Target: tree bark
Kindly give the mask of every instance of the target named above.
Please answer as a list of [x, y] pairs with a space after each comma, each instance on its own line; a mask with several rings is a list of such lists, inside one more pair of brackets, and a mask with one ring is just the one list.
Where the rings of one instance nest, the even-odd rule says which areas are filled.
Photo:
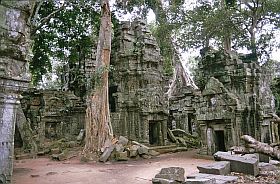
[[95, 82], [95, 89], [89, 92], [87, 98], [86, 121], [86, 131], [85, 146], [83, 152], [85, 158], [92, 160], [98, 156], [104, 147], [106, 141], [111, 141], [113, 133], [111, 126], [110, 119], [109, 107], [108, 92], [108, 69], [110, 65], [111, 41], [111, 34], [112, 30], [111, 21], [111, 14], [109, 4], [109, 0], [102, 0], [101, 5], [101, 24], [99, 34], [99, 39], [97, 48], [96, 63], [96, 71], [102, 71], [101, 76], [96, 76], [100, 78], [100, 80]]
[[265, 143], [260, 142], [255, 139], [252, 137], [248, 135], [244, 135], [240, 138], [243, 140], [244, 140], [249, 148], [253, 148], [255, 151], [256, 152], [265, 154], [270, 156], [275, 159], [280, 160], [280, 151], [277, 147], [273, 147]]

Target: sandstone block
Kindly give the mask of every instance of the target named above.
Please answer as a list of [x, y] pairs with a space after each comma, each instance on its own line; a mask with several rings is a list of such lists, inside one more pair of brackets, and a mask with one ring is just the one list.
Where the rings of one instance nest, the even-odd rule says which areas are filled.
[[230, 165], [231, 171], [236, 172], [247, 174], [249, 174], [255, 176], [259, 174], [259, 170], [258, 165], [259, 161], [256, 155], [252, 154], [241, 155], [237, 154], [232, 154], [229, 152], [222, 152], [220, 151], [214, 154], [214, 156], [215, 160], [228, 161], [230, 162]]
[[198, 169], [200, 173], [213, 174], [222, 175], [226, 175], [230, 173], [230, 162], [228, 161], [220, 161], [218, 162], [217, 162], [205, 165], [199, 166], [197, 166]]

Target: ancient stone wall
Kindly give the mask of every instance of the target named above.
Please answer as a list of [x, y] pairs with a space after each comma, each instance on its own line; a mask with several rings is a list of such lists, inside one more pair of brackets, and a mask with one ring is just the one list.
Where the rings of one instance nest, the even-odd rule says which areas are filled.
[[64, 138], [66, 140], [75, 140], [81, 129], [84, 129], [85, 115], [85, 103], [78, 97], [73, 94], [73, 92], [66, 91], [50, 90], [40, 90], [30, 89], [29, 91], [23, 94], [22, 105], [26, 118], [30, 119], [32, 129], [36, 135], [38, 146], [42, 148], [46, 141], [52, 141]]
[[30, 80], [30, 76], [28, 73], [28, 66], [27, 62], [29, 59], [30, 42], [29, 37], [29, 28], [27, 24], [29, 16], [30, 5], [28, 1], [18, 1], [2, 0], [0, 3], [0, 183], [10, 183], [13, 169], [14, 139], [14, 131], [16, 115], [16, 111], [19, 104], [19, 94], [26, 89]]
[[157, 43], [151, 33], [147, 28], [145, 22], [136, 19], [133, 23], [126, 22], [122, 23], [118, 34], [116, 35], [113, 47], [114, 50], [111, 62], [114, 68], [110, 82], [111, 84], [109, 91], [110, 97], [111, 120], [114, 131], [115, 134], [127, 136], [130, 139], [145, 143], [157, 145], [164, 145], [167, 139], [167, 132], [166, 134], [168, 112], [167, 103], [167, 99], [164, 94], [163, 89], [164, 85], [163, 78], [163, 63]]
[[199, 63], [201, 83], [199, 85], [202, 91], [202, 95], [196, 105], [196, 117], [199, 124], [202, 139], [202, 143], [205, 153], [211, 154], [217, 151], [224, 151], [235, 145], [240, 145], [240, 136], [244, 134], [250, 135], [263, 142], [270, 142], [272, 139], [270, 132], [270, 113], [274, 111], [274, 107], [272, 102], [273, 96], [269, 88], [269, 81], [265, 79], [261, 67], [255, 62], [246, 60], [242, 61], [237, 54], [226, 54], [221, 51], [216, 51], [210, 49], [203, 54], [200, 63]]

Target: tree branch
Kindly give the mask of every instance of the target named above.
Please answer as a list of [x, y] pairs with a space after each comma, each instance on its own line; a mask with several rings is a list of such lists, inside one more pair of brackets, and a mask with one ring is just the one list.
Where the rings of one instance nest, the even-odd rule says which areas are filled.
[[[35, 34], [37, 30], [38, 30], [44, 25], [53, 17], [59, 12], [63, 10], [66, 6], [66, 3], [64, 3], [60, 8], [55, 11], [51, 13], [47, 16], [41, 19], [40, 24], [37, 26], [32, 28], [31, 32], [31, 36]], [[38, 7], [37, 7], [36, 11], [39, 11]], [[40, 5], [39, 5], [38, 6], [42, 6]]]

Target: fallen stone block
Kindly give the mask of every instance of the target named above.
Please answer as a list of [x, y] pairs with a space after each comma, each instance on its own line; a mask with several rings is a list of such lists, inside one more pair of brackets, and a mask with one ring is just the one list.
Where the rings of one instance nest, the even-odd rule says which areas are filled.
[[153, 184], [180, 184], [182, 183], [177, 181], [165, 179], [161, 178], [153, 178], [152, 181]]
[[205, 174], [200, 173], [190, 176], [188, 176], [186, 182], [189, 179], [215, 179], [215, 184], [223, 184], [236, 182], [238, 178], [237, 176], [227, 176], [221, 175], [209, 174]]
[[214, 154], [214, 159], [220, 161], [230, 161], [230, 165], [231, 171], [240, 173], [249, 174], [255, 176], [256, 176], [259, 174], [259, 170], [258, 165], [259, 161], [256, 155], [252, 154], [241, 155], [239, 154], [231, 154], [231, 152], [222, 152], [220, 151]]
[[136, 157], [138, 155], [138, 151], [137, 151], [140, 146], [136, 145], [132, 145], [129, 149], [129, 157]]
[[196, 178], [192, 179], [186, 179], [185, 184], [216, 184], [216, 180], [214, 178], [210, 179], [206, 178]]
[[276, 160], [270, 160], [269, 163], [277, 166], [280, 166], [280, 161]]
[[137, 150], [139, 155], [146, 154], [148, 154], [149, 150], [145, 147], [139, 147]]
[[116, 144], [115, 147], [116, 152], [123, 152], [124, 150], [124, 146], [121, 144]]
[[268, 163], [261, 162], [257, 165], [259, 166], [259, 170], [262, 171], [273, 171], [278, 170], [280, 169], [276, 166], [272, 164]]
[[160, 178], [169, 180], [173, 181], [184, 182], [185, 180], [184, 173], [185, 175], [185, 170], [183, 168], [177, 167], [170, 167], [168, 168], [162, 168], [159, 174], [156, 174], [155, 178]]
[[120, 136], [118, 140], [118, 143], [124, 145], [122, 146], [126, 146], [127, 145], [129, 140], [126, 138], [122, 136]]
[[116, 152], [116, 153], [115, 157], [116, 155], [116, 160], [119, 161], [127, 161], [128, 159], [127, 155], [127, 151], [123, 151], [125, 152]]
[[230, 173], [230, 162], [228, 161], [220, 161], [218, 162], [217, 162], [205, 165], [199, 166], [197, 166], [198, 169], [200, 173], [213, 174], [222, 175], [226, 175]]
[[105, 148], [104, 152], [102, 154], [99, 159], [99, 161], [104, 162], [106, 162], [110, 156], [113, 151], [114, 151], [115, 147], [115, 145], [111, 145], [111, 146]]

